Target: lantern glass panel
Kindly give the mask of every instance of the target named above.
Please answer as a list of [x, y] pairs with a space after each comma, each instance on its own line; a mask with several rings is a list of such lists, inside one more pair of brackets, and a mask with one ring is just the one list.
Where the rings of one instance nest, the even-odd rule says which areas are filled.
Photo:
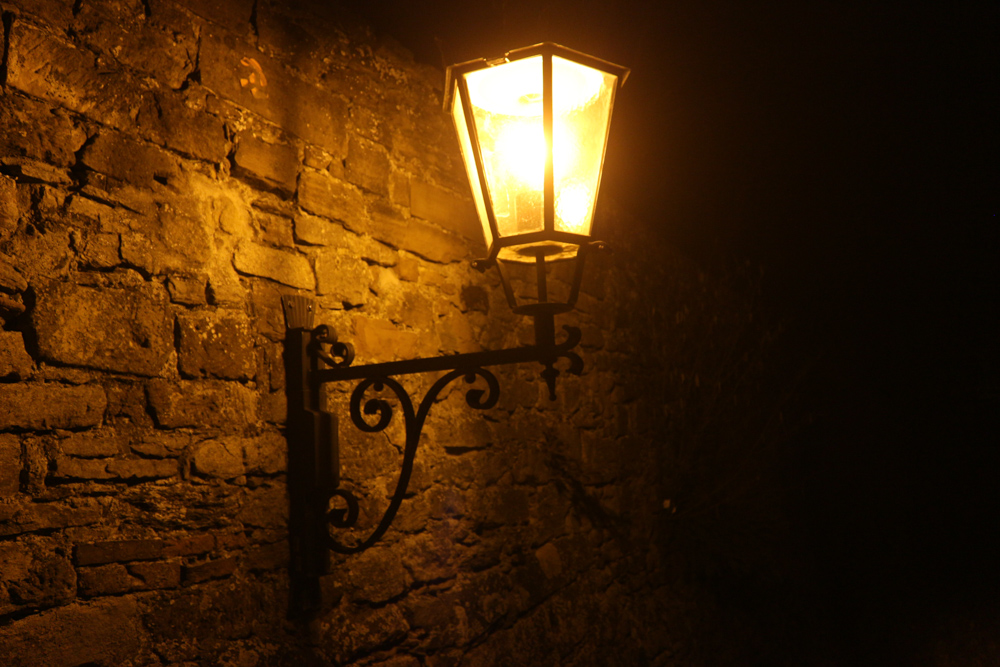
[[544, 229], [543, 206], [543, 185], [547, 149], [544, 131], [542, 109], [542, 56], [535, 56], [471, 72], [466, 77], [487, 183], [499, 234], [503, 237], [539, 231]]
[[483, 193], [469, 133], [461, 97], [457, 92], [453, 97], [453, 103], [452, 113], [457, 127], [460, 143], [460, 147], [470, 184], [479, 219], [481, 223], [488, 250], [493, 242], [493, 234], [489, 224]]
[[608, 133], [613, 96], [618, 77], [554, 55], [553, 60], [553, 168], [555, 203], [555, 230], [575, 234], [590, 235]]

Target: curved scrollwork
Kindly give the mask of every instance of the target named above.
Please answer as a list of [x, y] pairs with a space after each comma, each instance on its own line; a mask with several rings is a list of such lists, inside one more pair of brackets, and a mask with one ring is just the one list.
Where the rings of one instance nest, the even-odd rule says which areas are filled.
[[[348, 367], [352, 364], [355, 356], [354, 348], [351, 344], [338, 341], [335, 333], [332, 328], [326, 325], [320, 325], [313, 330], [313, 344], [316, 355], [331, 367], [338, 368]], [[324, 351], [324, 346], [329, 347], [329, 353]]]
[[[392, 523], [405, 495], [412, 472], [416, 452], [425, 422], [430, 410], [446, 386], [461, 377], [469, 384], [474, 384], [478, 376], [486, 382], [486, 389], [470, 388], [466, 393], [466, 404], [475, 409], [490, 409], [499, 401], [499, 384], [494, 374], [480, 367], [451, 370], [437, 380], [426, 393], [416, 411], [408, 394], [401, 384], [390, 377], [369, 378], [360, 382], [351, 394], [350, 412], [353, 423], [362, 431], [370, 433], [382, 431], [390, 424], [393, 414], [392, 406], [383, 398], [364, 398], [370, 389], [380, 392], [388, 388], [396, 397], [402, 409], [406, 439], [400, 475], [388, 507], [374, 532], [363, 541], [355, 545], [344, 545], [329, 535], [328, 546], [332, 551], [342, 554], [352, 554], [365, 550], [380, 539]], [[348, 508], [331, 510], [327, 521], [336, 528], [352, 528], [358, 519], [357, 499], [349, 491], [338, 489], [332, 494], [345, 500]], [[367, 419], [376, 415], [374, 423]]]

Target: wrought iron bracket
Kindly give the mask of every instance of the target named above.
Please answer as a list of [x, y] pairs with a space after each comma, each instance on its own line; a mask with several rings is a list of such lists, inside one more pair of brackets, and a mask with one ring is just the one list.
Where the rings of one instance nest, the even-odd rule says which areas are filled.
[[[466, 403], [473, 409], [486, 410], [496, 405], [500, 393], [499, 382], [488, 366], [535, 362], [543, 365], [540, 374], [548, 386], [550, 398], [555, 399], [555, 383], [560, 372], [554, 365], [563, 358], [569, 362], [566, 373], [581, 374], [584, 362], [574, 350], [582, 337], [579, 328], [565, 327], [567, 338], [556, 344], [554, 318], [555, 310], [537, 306], [532, 314], [535, 326], [535, 344], [507, 349], [353, 366], [354, 350], [350, 344], [341, 342], [327, 325], [314, 326], [315, 302], [307, 296], [284, 296], [282, 300], [286, 321], [285, 356], [290, 520], [292, 608], [300, 613], [320, 607], [319, 578], [329, 570], [329, 551], [341, 554], [359, 553], [375, 544], [387, 532], [406, 494], [421, 434], [430, 410], [446, 386], [461, 378], [470, 385], [485, 383], [485, 389], [474, 386], [466, 390]], [[330, 530], [354, 528], [360, 514], [357, 496], [340, 486], [338, 423], [336, 416], [322, 409], [321, 388], [324, 383], [358, 381], [350, 395], [350, 418], [358, 430], [369, 433], [383, 431], [393, 419], [393, 406], [383, 397], [366, 398], [366, 393], [388, 390], [395, 398], [402, 413], [405, 439], [400, 475], [387, 509], [371, 535], [356, 544], [345, 544], [333, 536]], [[443, 373], [416, 404], [396, 377], [433, 372]]]

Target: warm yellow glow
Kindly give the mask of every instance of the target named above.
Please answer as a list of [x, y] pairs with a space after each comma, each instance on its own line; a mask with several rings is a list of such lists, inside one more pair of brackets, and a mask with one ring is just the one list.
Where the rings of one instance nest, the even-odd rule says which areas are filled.
[[[541, 116], [543, 87], [541, 56], [535, 56], [472, 72], [467, 75], [470, 97], [475, 105], [491, 113], [515, 116]], [[601, 91], [605, 80], [602, 72], [559, 58], [553, 58], [553, 98], [562, 100], [560, 106], [567, 108], [578, 108], [590, 103]]]
[[[546, 160], [550, 154], [543, 129], [543, 56], [533, 56], [469, 72], [465, 76], [482, 157], [489, 198], [500, 238], [544, 230], [544, 182]], [[554, 192], [554, 230], [589, 236], [600, 177], [612, 96], [616, 81], [615, 76], [554, 55], [552, 59], [552, 100], [553, 118], [551, 155]], [[471, 148], [463, 147], [467, 163], [471, 158]], [[516, 248], [507, 248], [504, 253], [516, 252]]]
[[561, 221], [563, 230], [574, 233], [586, 233], [586, 228], [594, 201], [594, 192], [584, 185], [569, 185], [564, 187], [558, 192], [555, 205], [557, 218]]
[[538, 122], [522, 122], [518, 117], [505, 123], [497, 130], [495, 148], [497, 159], [524, 187], [540, 191], [543, 186], [546, 152], [545, 138], [542, 124]]

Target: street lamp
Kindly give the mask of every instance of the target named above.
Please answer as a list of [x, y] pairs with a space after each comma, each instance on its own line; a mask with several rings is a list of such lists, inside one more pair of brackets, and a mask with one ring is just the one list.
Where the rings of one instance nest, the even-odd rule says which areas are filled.
[[[556, 361], [567, 359], [569, 373], [580, 374], [584, 363], [573, 350], [581, 338], [578, 328], [566, 327], [567, 337], [562, 343], [555, 342], [554, 315], [571, 310], [577, 298], [587, 251], [604, 246], [590, 236], [615, 92], [629, 74], [627, 69], [554, 44], [545, 43], [509, 52], [503, 59], [470, 61], [447, 68], [444, 108], [453, 116], [488, 254], [472, 264], [481, 271], [497, 265], [507, 300], [515, 312], [533, 317], [536, 344], [508, 349], [354, 366], [352, 345], [338, 341], [329, 326], [314, 326], [315, 303], [307, 296], [282, 297], [286, 321], [285, 358], [288, 411], [290, 530], [294, 605], [304, 610], [318, 605], [318, 577], [327, 571], [329, 550], [348, 555], [371, 547], [388, 529], [405, 495], [422, 429], [430, 408], [445, 387], [461, 377], [468, 383], [485, 382], [485, 389], [471, 388], [465, 394], [469, 407], [485, 410], [497, 404], [500, 385], [488, 366], [530, 362], [540, 363], [551, 398], [555, 399]], [[382, 397], [365, 398], [368, 391], [394, 393], [404, 417], [405, 443], [400, 477], [385, 514], [371, 536], [355, 545], [345, 545], [330, 535], [330, 527], [351, 528], [359, 513], [357, 497], [340, 485], [336, 418], [320, 406], [320, 388], [327, 382], [359, 381], [350, 395], [350, 419], [364, 433], [386, 429], [394, 411]], [[531, 303], [518, 304], [503, 263], [532, 263], [536, 266], [537, 296]], [[577, 262], [568, 300], [560, 302], [549, 299], [545, 264], [565, 260]], [[444, 371], [416, 406], [395, 376]], [[341, 506], [330, 508], [337, 497]]]

